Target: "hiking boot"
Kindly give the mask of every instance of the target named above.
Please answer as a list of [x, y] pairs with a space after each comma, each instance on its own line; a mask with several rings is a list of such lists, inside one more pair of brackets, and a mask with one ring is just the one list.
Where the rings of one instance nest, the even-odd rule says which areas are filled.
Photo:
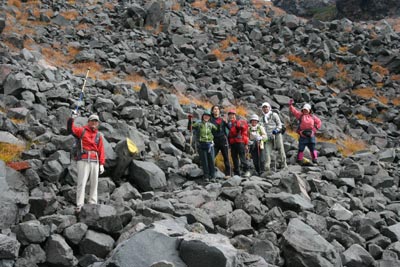
[[230, 175], [226, 175], [225, 177], [224, 175], [224, 179], [230, 179], [232, 177]]
[[250, 177], [251, 175], [250, 171], [246, 171], [243, 176], [246, 177]]
[[318, 160], [316, 159], [312, 159], [312, 161], [314, 164], [318, 164]]
[[83, 207], [79, 206], [74, 208], [76, 209], [73, 211], [75, 211], [75, 215], [79, 215], [81, 211], [81, 208]]
[[281, 166], [282, 169], [287, 169], [288, 167], [289, 166], [285, 163], [287, 162], [281, 164]]

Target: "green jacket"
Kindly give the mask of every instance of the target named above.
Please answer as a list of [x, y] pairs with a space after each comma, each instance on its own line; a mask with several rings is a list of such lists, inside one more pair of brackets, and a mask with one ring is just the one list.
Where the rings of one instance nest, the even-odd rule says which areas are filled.
[[193, 123], [192, 127], [198, 131], [198, 136], [199, 142], [213, 142], [214, 137], [212, 132], [217, 130], [217, 128], [213, 123], [209, 122], [200, 121], [198, 122]]

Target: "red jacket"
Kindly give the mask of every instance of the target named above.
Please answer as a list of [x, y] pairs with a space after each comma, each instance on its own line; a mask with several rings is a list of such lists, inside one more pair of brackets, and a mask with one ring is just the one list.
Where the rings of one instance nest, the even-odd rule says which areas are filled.
[[229, 134], [228, 133], [229, 144], [242, 143], [246, 144], [247, 146], [249, 141], [248, 132], [248, 125], [246, 121], [242, 120], [232, 120], [228, 122]]
[[[83, 150], [88, 151], [96, 151], [100, 165], [104, 165], [105, 163], [105, 156], [103, 138], [104, 137], [100, 136], [99, 143], [96, 145], [95, 139], [98, 132], [98, 130], [97, 129], [93, 130], [87, 125], [82, 127], [75, 127], [74, 122], [74, 121], [71, 117], [68, 121], [68, 124], [70, 124], [71, 130], [75, 137], [80, 138], [82, 134], [84, 129], [86, 129], [85, 133], [82, 139], [82, 144]], [[96, 154], [94, 153], [90, 153], [90, 158], [92, 159], [96, 159]], [[86, 159], [88, 158], [88, 154], [83, 154], [81, 159]]]

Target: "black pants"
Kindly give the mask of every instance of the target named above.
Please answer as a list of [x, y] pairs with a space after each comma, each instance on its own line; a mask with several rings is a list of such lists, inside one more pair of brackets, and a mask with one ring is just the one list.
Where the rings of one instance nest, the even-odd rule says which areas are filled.
[[265, 155], [264, 151], [260, 149], [259, 142], [254, 142], [250, 147], [250, 151], [255, 169], [258, 174], [260, 174], [264, 171]]
[[249, 165], [246, 159], [245, 151], [245, 147], [244, 143], [236, 143], [231, 145], [231, 154], [233, 162], [233, 171], [235, 175], [240, 175], [240, 169], [245, 172], [249, 169]]
[[220, 150], [221, 152], [223, 157], [225, 170], [225, 175], [231, 175], [231, 168], [229, 159], [229, 155], [228, 150], [229, 152], [229, 146], [227, 138], [225, 136], [221, 137], [215, 137], [214, 142], [215, 158], [219, 152]]

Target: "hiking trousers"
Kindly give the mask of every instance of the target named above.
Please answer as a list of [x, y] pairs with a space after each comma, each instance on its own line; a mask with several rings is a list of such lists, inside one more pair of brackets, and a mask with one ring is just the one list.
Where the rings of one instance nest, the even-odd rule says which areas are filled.
[[204, 177], [206, 179], [212, 178], [213, 180], [215, 177], [215, 170], [214, 159], [215, 161], [214, 154], [214, 148], [212, 145], [211, 147], [207, 149], [201, 148], [198, 149], [199, 156], [202, 166]]
[[231, 144], [231, 155], [233, 163], [233, 171], [235, 175], [240, 175], [240, 166], [243, 172], [245, 172], [249, 170], [249, 165], [246, 158], [245, 144], [243, 143], [233, 143], [235, 144]]
[[214, 138], [214, 142], [215, 158], [219, 152], [220, 150], [224, 161], [225, 175], [231, 175], [231, 168], [229, 158], [229, 145], [226, 136], [221, 137], [223, 138], [217, 137]]
[[89, 201], [87, 201], [91, 204], [97, 204], [98, 197], [97, 195], [98, 181], [99, 169], [99, 165], [98, 161], [79, 160], [77, 163], [78, 178], [77, 181], [77, 195], [76, 197], [77, 207], [82, 207], [84, 203], [85, 195], [85, 190], [88, 178], [90, 182]]
[[260, 148], [259, 142], [254, 142], [250, 147], [250, 151], [255, 169], [257, 173], [257, 174], [261, 174], [264, 170], [265, 171], [263, 163], [265, 162], [265, 155], [264, 150]]
[[271, 160], [272, 153], [274, 149], [277, 149], [279, 152], [281, 163], [282, 166], [286, 166], [286, 156], [284, 148], [283, 140], [283, 136], [280, 133], [275, 135], [275, 148], [274, 147], [274, 141], [272, 137], [272, 139], [265, 142], [265, 152], [266, 156], [265, 159], [266, 159], [265, 164], [265, 168], [268, 172], [270, 170]]

